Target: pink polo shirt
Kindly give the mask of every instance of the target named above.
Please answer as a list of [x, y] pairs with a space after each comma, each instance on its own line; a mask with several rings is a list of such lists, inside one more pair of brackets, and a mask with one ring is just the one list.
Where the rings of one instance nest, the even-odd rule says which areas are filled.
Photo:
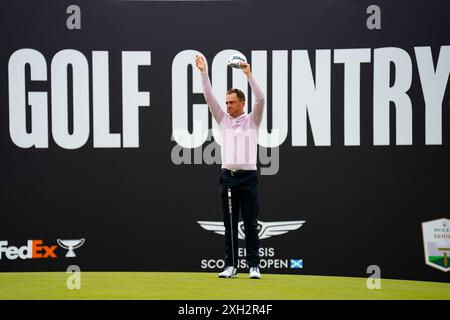
[[248, 80], [254, 95], [256, 99], [251, 112], [248, 114], [245, 113], [235, 118], [232, 117], [222, 109], [216, 98], [213, 94], [210, 80], [207, 72], [201, 74], [202, 80], [202, 85], [205, 98], [214, 119], [218, 123], [221, 137], [220, 145], [221, 145], [222, 168], [232, 170], [257, 170], [257, 156], [258, 134], [260, 124], [262, 119], [264, 107], [264, 95], [261, 89], [253, 77]]

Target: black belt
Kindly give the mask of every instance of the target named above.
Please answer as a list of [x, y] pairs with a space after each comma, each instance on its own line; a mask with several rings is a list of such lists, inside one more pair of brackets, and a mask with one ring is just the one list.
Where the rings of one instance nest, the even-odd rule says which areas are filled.
[[231, 176], [235, 176], [242, 173], [250, 172], [253, 170], [246, 170], [236, 169], [238, 170], [223, 169], [224, 172], [228, 172]]

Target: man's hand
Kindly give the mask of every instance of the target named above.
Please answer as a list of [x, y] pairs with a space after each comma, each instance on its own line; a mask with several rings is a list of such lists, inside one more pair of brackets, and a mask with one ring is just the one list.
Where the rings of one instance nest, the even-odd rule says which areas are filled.
[[252, 76], [251, 67], [250, 69], [250, 64], [249, 64], [245, 62], [241, 61], [240, 64], [241, 64], [241, 68], [244, 73], [247, 77], [248, 78], [250, 78]]
[[200, 71], [202, 73], [206, 73], [206, 65], [205, 60], [203, 56], [199, 54], [197, 54], [195, 58], [195, 62], [197, 67]]

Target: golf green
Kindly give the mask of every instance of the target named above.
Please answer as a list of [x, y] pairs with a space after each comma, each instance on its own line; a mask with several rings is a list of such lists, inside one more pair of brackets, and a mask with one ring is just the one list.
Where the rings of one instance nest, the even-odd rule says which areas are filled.
[[369, 290], [366, 285], [367, 278], [294, 275], [264, 274], [261, 280], [249, 279], [247, 274], [241, 273], [234, 279], [219, 279], [216, 273], [170, 273], [148, 272], [80, 272], [80, 289], [68, 289], [67, 280], [72, 275], [62, 272], [34, 272], [32, 273], [0, 273], [0, 299], [122, 299], [136, 299], [203, 300], [262, 299], [266, 300], [317, 299], [443, 299], [450, 300], [450, 284], [446, 283], [402, 280], [381, 279], [381, 288]]

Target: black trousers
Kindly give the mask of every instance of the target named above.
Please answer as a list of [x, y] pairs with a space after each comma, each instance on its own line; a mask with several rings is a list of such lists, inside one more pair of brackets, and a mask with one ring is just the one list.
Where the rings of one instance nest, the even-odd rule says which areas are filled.
[[[237, 267], [238, 261], [238, 229], [239, 211], [242, 212], [244, 231], [245, 235], [246, 255], [247, 263], [249, 267], [255, 267], [259, 266], [259, 249], [258, 226], [257, 220], [259, 211], [258, 194], [258, 182], [257, 171], [240, 171], [233, 173], [228, 170], [223, 170], [220, 180], [220, 187], [223, 211], [223, 216], [225, 228], [225, 266], [233, 266], [232, 250], [234, 253], [234, 267]], [[228, 188], [231, 187], [232, 209], [233, 235], [231, 238], [230, 220], [228, 196]]]

